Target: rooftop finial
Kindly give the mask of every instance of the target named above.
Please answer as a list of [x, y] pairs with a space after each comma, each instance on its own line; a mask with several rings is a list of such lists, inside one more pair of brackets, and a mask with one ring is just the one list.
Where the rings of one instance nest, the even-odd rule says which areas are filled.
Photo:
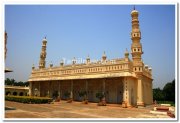
[[88, 59], [89, 57], [89, 53], [87, 57]]
[[127, 48], [126, 47], [126, 52], [128, 52]]
[[133, 9], [135, 10], [135, 4]]

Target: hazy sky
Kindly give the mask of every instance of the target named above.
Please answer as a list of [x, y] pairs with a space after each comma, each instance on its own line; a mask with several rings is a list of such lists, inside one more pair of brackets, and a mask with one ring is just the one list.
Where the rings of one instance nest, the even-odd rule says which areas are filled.
[[[65, 58], [71, 60], [73, 57], [85, 59], [89, 53], [90, 59], [100, 59], [105, 50], [108, 59], [124, 57], [124, 53], [126, 48], [130, 51], [131, 44], [132, 42], [130, 37], [131, 27], [131, 16], [130, 14], [133, 8], [133, 5], [48, 5], [5, 5], [5, 28], [8, 34], [6, 67], [12, 69], [13, 73], [6, 73], [6, 78], [13, 78], [17, 81], [27, 81], [31, 72], [32, 64], [34, 64], [37, 69], [38, 66], [42, 43], [42, 39], [46, 36], [48, 41], [47, 46], [47, 52], [46, 65], [48, 68], [51, 61], [55, 66], [59, 66], [61, 58]], [[136, 5], [136, 8], [139, 12], [139, 18], [142, 37], [141, 41], [144, 53], [143, 58], [144, 63], [152, 67], [153, 73], [153, 87], [163, 87], [167, 82], [171, 82], [175, 77], [175, 5]]]

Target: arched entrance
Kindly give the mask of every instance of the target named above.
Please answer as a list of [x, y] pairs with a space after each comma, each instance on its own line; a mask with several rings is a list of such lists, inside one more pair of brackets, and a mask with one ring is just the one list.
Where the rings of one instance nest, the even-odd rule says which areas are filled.
[[22, 91], [21, 93], [20, 91], [19, 96], [23, 96], [24, 95]]

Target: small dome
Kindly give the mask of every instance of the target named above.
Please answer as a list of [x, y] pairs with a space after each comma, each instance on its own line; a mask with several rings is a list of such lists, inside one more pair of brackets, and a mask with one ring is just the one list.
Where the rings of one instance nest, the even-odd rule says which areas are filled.
[[144, 66], [148, 68], [148, 65], [146, 65]]
[[149, 69], [150, 70], [152, 70], [151, 66]]
[[102, 56], [102, 60], [105, 61], [107, 57], [105, 53], [105, 50]]
[[105, 50], [102, 57], [106, 57]]
[[124, 52], [125, 57], [128, 57], [129, 55], [129, 51], [128, 53], [127, 47], [125, 53]]
[[131, 15], [138, 15], [138, 11], [137, 10], [133, 10], [131, 13]]
[[89, 54], [86, 59], [90, 60], [88, 59], [90, 59]]
[[48, 42], [47, 41], [46, 36], [43, 40], [44, 41]]

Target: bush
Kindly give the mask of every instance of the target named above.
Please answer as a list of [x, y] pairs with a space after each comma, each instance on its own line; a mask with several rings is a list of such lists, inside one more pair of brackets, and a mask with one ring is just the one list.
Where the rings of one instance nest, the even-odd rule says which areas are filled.
[[101, 92], [97, 92], [99, 93], [96, 93], [96, 98], [98, 98], [101, 102], [102, 98], [106, 97], [105, 96], [104, 93]]
[[52, 98], [42, 97], [36, 97], [22, 96], [5, 96], [5, 100], [10, 101], [18, 102], [23, 103], [28, 103], [41, 104], [48, 103], [52, 102]]
[[80, 91], [78, 92], [79, 96], [80, 97], [84, 99], [82, 100], [86, 100], [87, 98], [87, 92], [85, 91]]
[[70, 97], [70, 92], [65, 92], [64, 95], [66, 99], [69, 99]]

